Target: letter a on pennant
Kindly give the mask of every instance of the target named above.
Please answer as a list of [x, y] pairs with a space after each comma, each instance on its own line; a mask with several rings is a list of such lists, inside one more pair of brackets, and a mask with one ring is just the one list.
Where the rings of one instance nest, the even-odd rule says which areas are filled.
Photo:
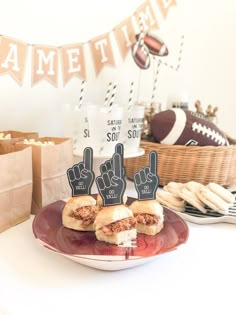
[[33, 46], [32, 47], [32, 85], [33, 85], [42, 80], [47, 80], [53, 85], [57, 88], [58, 74], [58, 51], [57, 47], [35, 45]]
[[9, 74], [16, 80], [19, 85], [22, 85], [23, 83], [25, 67], [27, 51], [27, 44], [18, 40], [12, 39], [8, 37], [2, 36], [1, 35], [0, 42], [0, 50], [1, 54], [0, 61], [0, 75], [8, 73]]
[[109, 34], [107, 33], [90, 41], [90, 45], [92, 56], [94, 63], [96, 75], [98, 75], [102, 69], [105, 65], [110, 65], [114, 66], [115, 65], [114, 58], [112, 50], [112, 46], [110, 41]]

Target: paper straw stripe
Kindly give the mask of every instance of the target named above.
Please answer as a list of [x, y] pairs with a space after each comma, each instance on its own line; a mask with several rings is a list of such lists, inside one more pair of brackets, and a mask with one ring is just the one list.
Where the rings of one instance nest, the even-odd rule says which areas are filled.
[[133, 90], [134, 82], [132, 81], [131, 83], [129, 95], [128, 106], [128, 111], [131, 109], [132, 105], [133, 94]]
[[[115, 84], [113, 85], [112, 94], [110, 100], [110, 101], [107, 114], [109, 114], [110, 113], [112, 109], [112, 105], [113, 105], [116, 93], [116, 89], [117, 85]], [[104, 134], [104, 136], [101, 142], [101, 146], [99, 152], [101, 155], [102, 153], [103, 152], [106, 139], [107, 129]]]
[[176, 66], [171, 65], [165, 62], [161, 63], [164, 65], [172, 69], [173, 70], [177, 71], [179, 70], [182, 58], [183, 48], [184, 40], [184, 36], [182, 36], [181, 39], [181, 41], [178, 55], [177, 64]]
[[111, 97], [110, 100], [109, 107], [111, 107], [113, 105], [116, 93], [116, 89], [117, 85], [115, 84], [114, 84]]
[[104, 102], [104, 106], [108, 106], [107, 105], [109, 98], [111, 90], [112, 82], [109, 82], [108, 88], [106, 94], [105, 101]]
[[157, 89], [157, 81], [160, 68], [161, 62], [159, 59], [158, 63], [157, 65], [157, 61], [155, 57], [152, 58], [154, 59], [156, 66], [156, 71], [154, 80], [153, 87], [152, 97], [151, 99], [153, 104], [155, 98], [155, 94]]
[[177, 61], [176, 71], [178, 71], [179, 70], [182, 57], [183, 48], [184, 40], [184, 36], [182, 36], [181, 39], [180, 47], [179, 52], [178, 63]]
[[83, 100], [84, 89], [85, 81], [84, 79], [81, 84], [80, 95], [79, 101], [79, 105], [78, 108], [81, 109]]

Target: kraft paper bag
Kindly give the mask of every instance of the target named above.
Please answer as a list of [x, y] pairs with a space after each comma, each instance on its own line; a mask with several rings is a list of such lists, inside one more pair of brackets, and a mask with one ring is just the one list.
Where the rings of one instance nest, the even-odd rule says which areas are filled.
[[[15, 150], [15, 144], [20, 141], [22, 141], [25, 139], [37, 139], [38, 137], [38, 133], [36, 132], [24, 132], [18, 131], [8, 130], [6, 131], [0, 131], [0, 135], [3, 135], [3, 140], [1, 136], [0, 139], [0, 150], [1, 150], [7, 153], [8, 152], [14, 152]], [[7, 137], [11, 136], [10, 137], [10, 138]]]
[[15, 152], [7, 153], [0, 147], [0, 232], [4, 231], [13, 226], [24, 221], [30, 217], [32, 197], [32, 151], [30, 147]]
[[20, 142], [16, 144], [16, 147], [23, 147], [32, 146], [33, 177], [33, 186], [32, 205], [31, 212], [36, 215], [42, 208], [58, 200], [67, 198], [71, 196], [71, 190], [67, 176], [67, 169], [73, 165], [73, 144], [72, 139], [68, 138], [44, 137], [36, 140], [44, 143], [50, 141], [54, 142], [54, 145], [46, 145], [24, 144]]

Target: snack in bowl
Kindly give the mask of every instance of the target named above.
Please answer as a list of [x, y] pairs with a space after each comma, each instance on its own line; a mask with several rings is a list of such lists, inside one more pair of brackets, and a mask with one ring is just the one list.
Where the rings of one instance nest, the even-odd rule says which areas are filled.
[[7, 140], [12, 138], [10, 133], [6, 134], [5, 135], [2, 131], [0, 134], [0, 140]]
[[161, 231], [164, 225], [164, 221], [163, 208], [156, 200], [135, 200], [129, 207], [133, 212], [135, 218], [137, 222], [137, 232], [139, 233], [143, 233], [149, 235], [155, 235]]
[[65, 205], [63, 209], [62, 216], [62, 222], [63, 226], [72, 229], [80, 231], [95, 231], [94, 225], [94, 221], [97, 214], [101, 208], [100, 206], [96, 205], [96, 200], [91, 196], [79, 196], [77, 197], [73, 197], [68, 200]]
[[136, 224], [136, 220], [134, 219], [132, 211], [127, 207], [123, 205], [116, 205], [112, 206], [108, 206], [103, 208], [98, 213], [94, 222], [96, 231], [95, 232], [97, 240], [108, 242], [109, 243], [118, 245], [136, 239], [137, 235]]
[[36, 145], [40, 146], [49, 145], [55, 145], [54, 141], [42, 141], [38, 140], [38, 141], [34, 139], [24, 139], [24, 144]]
[[174, 145], [183, 145], [190, 146], [188, 145], [209, 146], [224, 146], [229, 145], [228, 141], [223, 132], [213, 123], [206, 119], [204, 119], [196, 113], [187, 110], [183, 110], [179, 108], [172, 108], [174, 109], [169, 109], [156, 114], [152, 118], [150, 125], [153, 136], [156, 141], [162, 144]]

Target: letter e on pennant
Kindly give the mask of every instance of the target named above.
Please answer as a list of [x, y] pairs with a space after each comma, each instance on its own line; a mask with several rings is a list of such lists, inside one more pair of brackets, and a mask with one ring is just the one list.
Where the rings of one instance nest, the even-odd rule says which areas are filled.
[[86, 74], [85, 67], [84, 54], [83, 45], [81, 44], [75, 44], [73, 45], [66, 45], [62, 46], [61, 50], [62, 62], [63, 77], [64, 85], [65, 85], [74, 77], [78, 77], [79, 79], [86, 80]]

